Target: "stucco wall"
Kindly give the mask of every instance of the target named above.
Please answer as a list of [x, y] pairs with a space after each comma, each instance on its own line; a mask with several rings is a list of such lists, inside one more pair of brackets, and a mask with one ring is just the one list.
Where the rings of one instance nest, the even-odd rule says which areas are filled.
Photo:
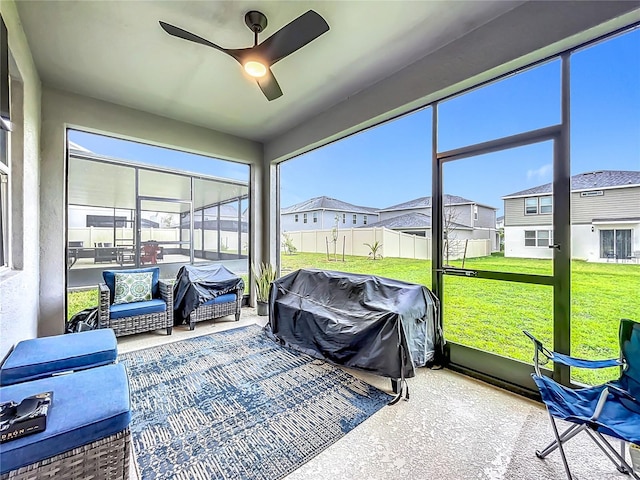
[[[260, 208], [258, 199], [262, 192], [269, 193], [264, 187], [261, 144], [230, 135], [86, 97], [46, 87], [42, 91], [42, 140], [41, 177], [48, 179], [41, 184], [40, 198], [41, 220], [40, 227], [40, 267], [41, 271], [40, 294], [40, 319], [38, 331], [39, 336], [58, 334], [63, 331], [65, 311], [66, 264], [65, 260], [66, 216], [65, 184], [66, 180], [65, 137], [67, 127], [78, 128], [128, 139], [244, 163], [252, 164], [250, 196], [255, 208]], [[266, 224], [256, 221], [261, 216], [252, 214], [253, 238], [258, 230], [265, 228]], [[259, 252], [264, 251], [264, 243], [254, 247]]]
[[13, 100], [23, 104], [21, 109], [13, 109], [11, 119], [17, 122], [11, 137], [13, 162], [11, 184], [12, 194], [11, 206], [12, 242], [12, 258], [13, 268], [0, 272], [0, 360], [13, 345], [20, 340], [36, 337], [37, 333], [38, 315], [38, 292], [39, 274], [38, 251], [39, 240], [37, 234], [39, 219], [38, 185], [39, 181], [39, 160], [41, 89], [40, 82], [13, 0], [1, 0], [0, 10], [8, 31], [8, 43], [22, 82], [22, 87], [14, 90]]
[[[591, 225], [572, 225], [571, 231], [572, 241], [571, 258], [593, 262], [599, 262], [616, 261], [600, 258], [600, 230], [625, 229], [631, 229], [632, 253], [640, 250], [640, 223], [612, 223], [610, 224], [599, 224], [593, 227], [593, 232]], [[505, 227], [505, 257], [532, 258], [553, 258], [553, 251], [547, 247], [524, 247], [524, 230], [540, 230], [549, 229], [549, 226], [539, 226], [537, 227]], [[636, 262], [636, 259], [624, 261], [629, 263]]]

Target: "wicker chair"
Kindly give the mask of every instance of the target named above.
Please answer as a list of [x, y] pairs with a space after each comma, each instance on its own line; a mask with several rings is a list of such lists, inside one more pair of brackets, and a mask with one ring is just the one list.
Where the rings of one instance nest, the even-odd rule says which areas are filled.
[[218, 303], [209, 303], [202, 305], [194, 310], [189, 316], [189, 322], [190, 330], [194, 330], [196, 322], [223, 317], [229, 315], [235, 315], [235, 320], [239, 322], [244, 290], [244, 285], [241, 285], [232, 295], [236, 297], [233, 301]]
[[[106, 270], [102, 273], [106, 283], [99, 284], [99, 303], [98, 307], [99, 323], [99, 328], [113, 328], [116, 337], [166, 328], [167, 335], [171, 335], [173, 324], [173, 281], [162, 280], [158, 279], [159, 267], [151, 267], [142, 269], [110, 271]], [[157, 282], [157, 294], [154, 295], [154, 299], [160, 299], [164, 301], [165, 309], [161, 311], [147, 312], [138, 308], [145, 302], [139, 302], [128, 304], [131, 308], [131, 315], [123, 314], [121, 310], [114, 318], [111, 316], [113, 295], [108, 285], [112, 285], [111, 278], [116, 273], [128, 273], [154, 272], [154, 282]]]

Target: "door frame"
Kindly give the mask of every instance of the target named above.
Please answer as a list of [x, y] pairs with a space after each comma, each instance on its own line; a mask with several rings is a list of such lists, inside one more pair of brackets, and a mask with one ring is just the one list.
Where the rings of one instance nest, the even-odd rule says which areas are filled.
[[[194, 211], [193, 202], [190, 200], [175, 199], [171, 198], [147, 196], [136, 195], [135, 229], [134, 235], [135, 253], [135, 258], [136, 266], [140, 267], [140, 254], [142, 245], [141, 238], [141, 218], [142, 202], [147, 201], [188, 204], [189, 205], [190, 219], [189, 232], [190, 230], [189, 242], [190, 264], [194, 265]], [[177, 243], [181, 245], [187, 242], [180, 241], [176, 242], [163, 242], [166, 243]], [[179, 228], [182, 228], [181, 223]]]
[[[438, 101], [433, 105], [432, 140], [432, 289], [440, 301], [440, 324], [443, 325], [444, 295], [444, 275], [455, 275], [504, 281], [549, 285], [553, 287], [553, 350], [570, 355], [571, 340], [570, 317], [571, 287], [571, 228], [570, 207], [571, 193], [569, 132], [570, 128], [569, 92], [570, 82], [570, 66], [569, 53], [561, 56], [561, 123], [551, 126], [447, 151], [438, 152]], [[553, 233], [553, 271], [551, 276], [474, 270], [459, 268], [443, 268], [443, 181], [442, 176], [444, 163], [548, 141], [553, 141], [553, 212], [552, 217]], [[531, 396], [537, 396], [537, 389], [530, 376], [534, 367], [529, 364], [448, 341], [446, 352], [449, 367]], [[570, 368], [554, 363], [553, 378], [564, 385], [571, 385]]]

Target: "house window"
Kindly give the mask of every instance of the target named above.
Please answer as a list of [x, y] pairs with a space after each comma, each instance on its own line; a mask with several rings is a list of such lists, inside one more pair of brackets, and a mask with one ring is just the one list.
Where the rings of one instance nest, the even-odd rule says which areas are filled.
[[536, 214], [538, 213], [537, 206], [538, 208], [538, 203], [537, 198], [526, 198], [525, 201], [525, 214], [528, 215]]
[[298, 223], [297, 222], [299, 221], [299, 217], [298, 214], [295, 214], [294, 217], [294, 222]]
[[343, 213], [342, 216], [342, 223], [345, 224], [346, 222], [346, 213]]
[[352, 217], [352, 223], [355, 225], [357, 222], [357, 216], [355, 213]]
[[552, 244], [552, 238], [553, 232], [549, 230], [539, 230], [535, 231], [524, 231], [525, 245], [527, 247], [547, 247]]
[[366, 225], [367, 225], [368, 220], [368, 216], [366, 215], [364, 215], [363, 218], [363, 224]]
[[600, 230], [600, 258], [605, 258], [626, 259], [631, 257], [631, 229], [614, 229], [612, 230]]
[[307, 215], [305, 212], [303, 215], [303, 223], [305, 223], [306, 225], [307, 221]]
[[551, 214], [552, 212], [552, 197], [550, 196], [546, 196], [544, 197], [540, 197], [539, 200], [539, 208], [540, 214]]
[[545, 196], [543, 197], [533, 197], [525, 199], [525, 215], [547, 214], [551, 214], [553, 209], [552, 202], [552, 196]]
[[313, 212], [313, 223], [317, 223], [318, 221], [318, 216], [317, 212]]
[[474, 219], [476, 222], [478, 219], [478, 207], [477, 205], [473, 205], [473, 209]]

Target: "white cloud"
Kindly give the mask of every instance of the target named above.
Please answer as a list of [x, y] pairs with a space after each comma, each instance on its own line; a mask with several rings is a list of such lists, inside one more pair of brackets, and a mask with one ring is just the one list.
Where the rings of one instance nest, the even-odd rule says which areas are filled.
[[536, 179], [545, 179], [553, 172], [553, 167], [551, 163], [544, 165], [537, 169], [531, 169], [527, 171], [527, 180]]

